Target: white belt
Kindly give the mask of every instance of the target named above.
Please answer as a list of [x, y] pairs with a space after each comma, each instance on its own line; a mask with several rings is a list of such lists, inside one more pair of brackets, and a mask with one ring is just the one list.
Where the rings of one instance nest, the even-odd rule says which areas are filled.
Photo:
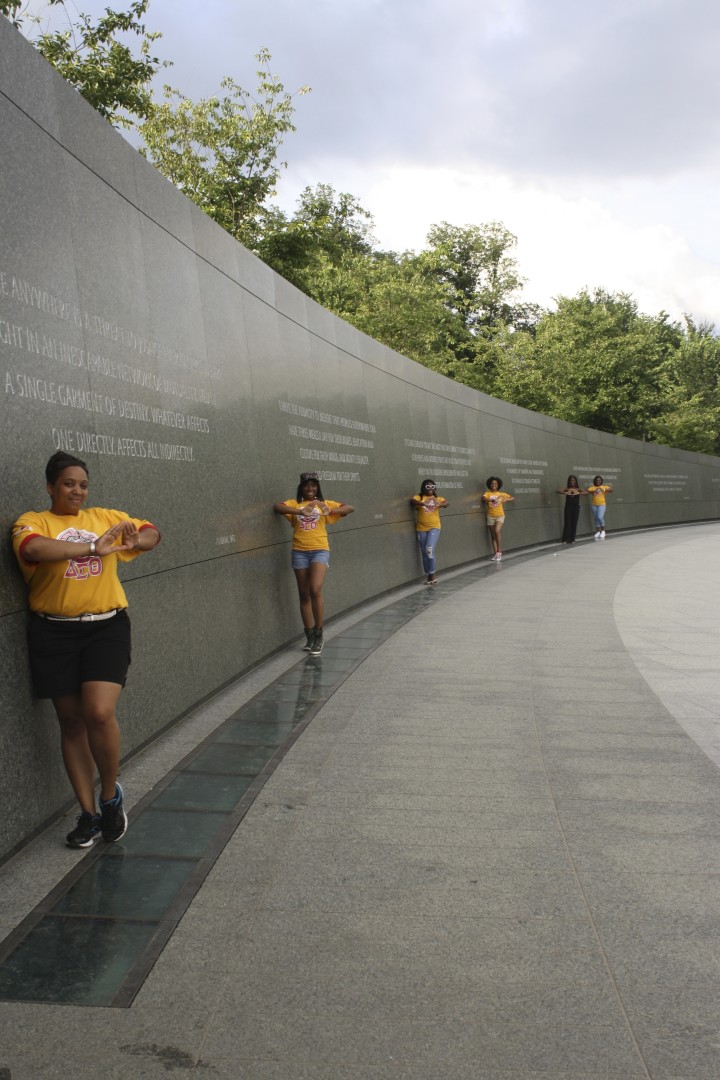
[[113, 609], [109, 611], [95, 614], [88, 613], [77, 616], [71, 617], [47, 614], [39, 612], [34, 612], [41, 618], [51, 621], [60, 621], [87, 622], [102, 621], [107, 620], [113, 617], [118, 613], [118, 609]]

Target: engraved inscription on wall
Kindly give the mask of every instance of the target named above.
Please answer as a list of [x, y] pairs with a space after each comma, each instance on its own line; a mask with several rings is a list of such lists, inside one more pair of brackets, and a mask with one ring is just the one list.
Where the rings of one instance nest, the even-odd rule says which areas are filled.
[[[5, 399], [21, 406], [34, 402], [47, 407], [47, 426], [43, 443], [83, 457], [97, 455], [144, 460], [148, 464], [160, 462], [195, 463], [203, 457], [203, 438], [210, 434], [222, 372], [208, 360], [183, 353], [116, 322], [107, 314], [83, 309], [9, 269], [0, 269], [0, 351]], [[108, 422], [122, 420], [122, 434]], [[88, 375], [92, 377], [93, 389], [88, 388]]]

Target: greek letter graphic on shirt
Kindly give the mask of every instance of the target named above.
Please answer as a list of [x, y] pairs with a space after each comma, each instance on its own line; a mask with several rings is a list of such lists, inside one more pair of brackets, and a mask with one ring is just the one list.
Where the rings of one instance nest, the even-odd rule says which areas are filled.
[[318, 520], [320, 516], [320, 511], [318, 507], [313, 507], [309, 514], [306, 516], [300, 516], [299, 521], [300, 527], [305, 531], [316, 529]]
[[[83, 581], [91, 577], [97, 577], [103, 573], [103, 560], [97, 555], [88, 555], [73, 559], [69, 559], [64, 575], [65, 578]], [[99, 538], [96, 534], [88, 530], [71, 527], [62, 531], [56, 538], [57, 540], [75, 543], [91, 543]]]

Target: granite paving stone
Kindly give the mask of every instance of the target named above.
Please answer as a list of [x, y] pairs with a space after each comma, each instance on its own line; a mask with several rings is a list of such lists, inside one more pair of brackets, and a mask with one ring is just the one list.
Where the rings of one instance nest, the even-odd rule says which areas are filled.
[[[126, 1008], [0, 1003], [0, 1080], [194, 1077], [221, 1080], [717, 1080], [720, 1055], [720, 840], [720, 661], [720, 565], [714, 559], [720, 525], [610, 535], [605, 545], [581, 544], [562, 562], [551, 549], [514, 556], [494, 575], [457, 574], [447, 592], [417, 589], [418, 611], [409, 623], [397, 617], [392, 595], [374, 608], [369, 629], [361, 609], [328, 628], [327, 665], [320, 656], [313, 684], [327, 696], [301, 736], [279, 751], [272, 771], [221, 849], [209, 858], [204, 881]], [[152, 843], [155, 823], [168, 861], [187, 840], [198, 847], [246, 784], [232, 787], [222, 769], [245, 748], [256, 767], [266, 725], [272, 754], [298, 718], [297, 693], [309, 700], [303, 657], [293, 645], [292, 663], [275, 661], [264, 705], [262, 677], [253, 671], [251, 695], [236, 688], [167, 735], [165, 772], [229, 717], [235, 717], [206, 758], [212, 774], [190, 770], [128, 834], [126, 866]], [[0, 932], [13, 927], [82, 856], [57, 846], [69, 824], [64, 820], [0, 870]], [[163, 739], [124, 767], [123, 780], [135, 801], [163, 777]], [[376, 645], [375, 633], [391, 634], [341, 685], [343, 649], [354, 663], [358, 645]], [[226, 786], [213, 801], [205, 775]]]

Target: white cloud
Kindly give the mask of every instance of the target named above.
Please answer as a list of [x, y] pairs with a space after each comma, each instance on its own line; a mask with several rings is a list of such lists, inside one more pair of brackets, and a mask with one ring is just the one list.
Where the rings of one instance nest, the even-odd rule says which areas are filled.
[[316, 160], [300, 175], [293, 172], [283, 190], [283, 206], [289, 210], [302, 185], [315, 182], [307, 177], [332, 175], [337, 190], [350, 190], [375, 217], [378, 245], [393, 250], [424, 248], [428, 227], [445, 219], [455, 225], [480, 224], [498, 219], [518, 237], [516, 255], [521, 273], [527, 280], [524, 299], [550, 306], [557, 295], [573, 295], [585, 287], [632, 293], [641, 310], [653, 315], [664, 309], [676, 320], [685, 313], [720, 324], [720, 264], [696, 255], [683, 232], [659, 219], [642, 220], [633, 207], [633, 197], [626, 197], [622, 212], [615, 212], [598, 198], [562, 190], [558, 185], [538, 180], [528, 180], [493, 171], [398, 167], [357, 171], [354, 167]]

